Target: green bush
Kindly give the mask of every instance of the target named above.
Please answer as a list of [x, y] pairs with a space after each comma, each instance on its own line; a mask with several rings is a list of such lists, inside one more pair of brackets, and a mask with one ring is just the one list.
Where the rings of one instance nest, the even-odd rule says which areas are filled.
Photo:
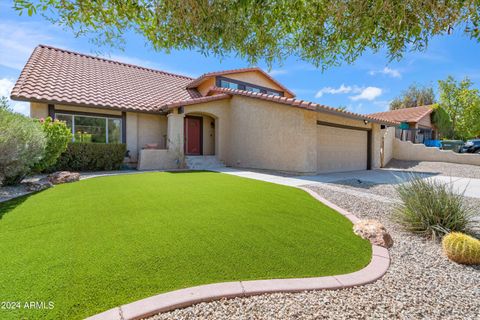
[[57, 162], [52, 169], [58, 171], [58, 170], [79, 171], [92, 171], [117, 170], [121, 168], [126, 152], [126, 145], [124, 144], [83, 143], [69, 143], [67, 149], [59, 158]]
[[45, 153], [43, 157], [39, 162], [34, 165], [33, 171], [40, 172], [50, 167], [56, 163], [59, 157], [66, 149], [68, 144], [72, 139], [72, 135], [71, 130], [67, 127], [66, 123], [58, 120], [53, 120], [50, 116], [45, 119], [37, 120], [40, 124], [45, 135], [47, 139], [47, 145], [46, 143]]
[[0, 108], [0, 184], [7, 185], [12, 185], [20, 182], [30, 171], [31, 167], [43, 157], [46, 146], [46, 139], [42, 129], [39, 123], [27, 117], [20, 114], [11, 112], [6, 108]]
[[453, 184], [442, 183], [431, 179], [423, 179], [418, 176], [413, 176], [411, 180], [404, 184], [400, 184], [396, 189], [403, 203], [397, 206], [395, 214], [396, 220], [407, 230], [420, 235], [433, 239], [438, 239], [450, 232], [466, 232], [473, 231], [476, 224], [474, 217], [474, 212], [465, 206], [463, 194], [456, 193], [453, 188]]

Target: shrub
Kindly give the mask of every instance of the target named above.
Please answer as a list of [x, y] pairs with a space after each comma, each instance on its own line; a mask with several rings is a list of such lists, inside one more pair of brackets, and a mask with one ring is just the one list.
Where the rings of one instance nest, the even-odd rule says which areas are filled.
[[0, 184], [9, 185], [19, 183], [29, 172], [31, 167], [41, 159], [44, 154], [46, 143], [46, 139], [39, 123], [27, 117], [17, 113], [14, 113], [5, 108], [0, 108]]
[[43, 157], [39, 162], [35, 164], [33, 170], [40, 172], [50, 167], [56, 163], [59, 157], [66, 149], [68, 144], [72, 138], [71, 130], [67, 127], [66, 123], [58, 120], [53, 120], [50, 116], [45, 119], [37, 120], [40, 124], [45, 135], [47, 139], [47, 145], [46, 143], [45, 153]]
[[447, 235], [443, 238], [442, 243], [443, 250], [447, 257], [452, 260], [458, 263], [465, 264], [480, 265], [480, 240], [474, 238], [465, 234], [460, 233], [456, 232], [452, 232]]
[[430, 179], [423, 179], [418, 176], [413, 176], [411, 180], [407, 183], [399, 185], [396, 189], [403, 203], [397, 206], [395, 214], [395, 218], [406, 230], [434, 239], [440, 238], [444, 235], [452, 231], [465, 232], [472, 230], [476, 225], [473, 212], [465, 206], [464, 201], [463, 193], [456, 193], [452, 184], [446, 184]]
[[83, 143], [69, 143], [67, 149], [59, 158], [57, 162], [52, 169], [55, 170], [83, 171], [92, 171], [117, 170], [121, 168], [126, 152], [126, 145], [124, 144]]

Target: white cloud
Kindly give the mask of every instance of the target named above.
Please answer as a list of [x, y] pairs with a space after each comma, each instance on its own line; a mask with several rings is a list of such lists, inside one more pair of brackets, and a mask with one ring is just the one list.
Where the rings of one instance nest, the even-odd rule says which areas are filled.
[[56, 32], [55, 27], [43, 25], [36, 23], [22, 23], [11, 21], [0, 22], [0, 65], [6, 67], [14, 69], [21, 70], [35, 47], [41, 43], [54, 45], [58, 45], [64, 47], [53, 34]]
[[[11, 91], [14, 85], [14, 79], [3, 78], [1, 79], [0, 80], [0, 96], [10, 97]], [[12, 107], [14, 111], [28, 116], [30, 112], [29, 109], [29, 104], [26, 102], [18, 102], [9, 100]]]
[[372, 70], [368, 73], [371, 75], [382, 74], [395, 78], [401, 78], [401, 74], [399, 70], [387, 67], [385, 67], [381, 70]]
[[271, 76], [273, 76], [287, 74], [288, 72], [288, 70], [284, 69], [273, 69], [269, 72], [267, 73]]
[[352, 96], [349, 98], [354, 101], [361, 100], [367, 100], [371, 101], [373, 100], [382, 94], [382, 89], [377, 87], [367, 87], [362, 89], [358, 95]]
[[345, 86], [343, 83], [340, 87], [336, 88], [329, 87], [325, 87], [321, 89], [315, 94], [315, 98], [319, 98], [321, 97], [325, 94], [342, 94], [354, 92], [359, 92], [359, 88], [355, 86]]

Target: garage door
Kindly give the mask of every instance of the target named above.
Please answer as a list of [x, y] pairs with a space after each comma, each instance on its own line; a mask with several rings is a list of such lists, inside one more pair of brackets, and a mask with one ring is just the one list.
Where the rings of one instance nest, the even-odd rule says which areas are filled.
[[361, 170], [367, 169], [368, 139], [368, 132], [366, 131], [348, 129], [322, 125], [317, 125], [317, 172], [321, 173], [328, 172], [335, 172]]

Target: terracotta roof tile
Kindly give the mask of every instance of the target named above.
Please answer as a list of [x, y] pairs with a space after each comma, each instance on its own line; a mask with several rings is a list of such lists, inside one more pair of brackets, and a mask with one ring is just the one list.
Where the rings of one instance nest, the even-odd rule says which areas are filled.
[[276, 84], [286, 92], [295, 97], [295, 94], [263, 70], [258, 67], [248, 67], [250, 68], [245, 68], [226, 70], [206, 73], [197, 78], [188, 84], [187, 88], [194, 88], [198, 86], [204, 79], [215, 76], [219, 76], [238, 73], [250, 72], [254, 71], [262, 73], [266, 77]]
[[186, 89], [186, 85], [194, 79], [188, 77], [91, 56], [43, 45], [39, 45], [33, 52], [12, 91], [11, 97], [15, 100], [32, 100], [59, 103], [84, 105], [136, 111], [154, 112], [159, 106], [175, 101], [192, 99], [201, 97], [200, 93], [194, 89]]
[[209, 93], [217, 93], [243, 96], [275, 102], [295, 107], [302, 108], [314, 111], [326, 112], [346, 117], [380, 123], [384, 124], [397, 125], [399, 122], [382, 119], [371, 115], [365, 115], [339, 109], [307, 101], [291, 98], [284, 99], [283, 97], [261, 93], [257, 93], [243, 90], [226, 88], [212, 87]]
[[427, 115], [429, 115], [433, 110], [433, 105], [427, 105], [425, 106], [416, 107], [410, 108], [400, 109], [384, 112], [374, 113], [369, 115], [379, 118], [390, 121], [403, 122], [417, 122]]

